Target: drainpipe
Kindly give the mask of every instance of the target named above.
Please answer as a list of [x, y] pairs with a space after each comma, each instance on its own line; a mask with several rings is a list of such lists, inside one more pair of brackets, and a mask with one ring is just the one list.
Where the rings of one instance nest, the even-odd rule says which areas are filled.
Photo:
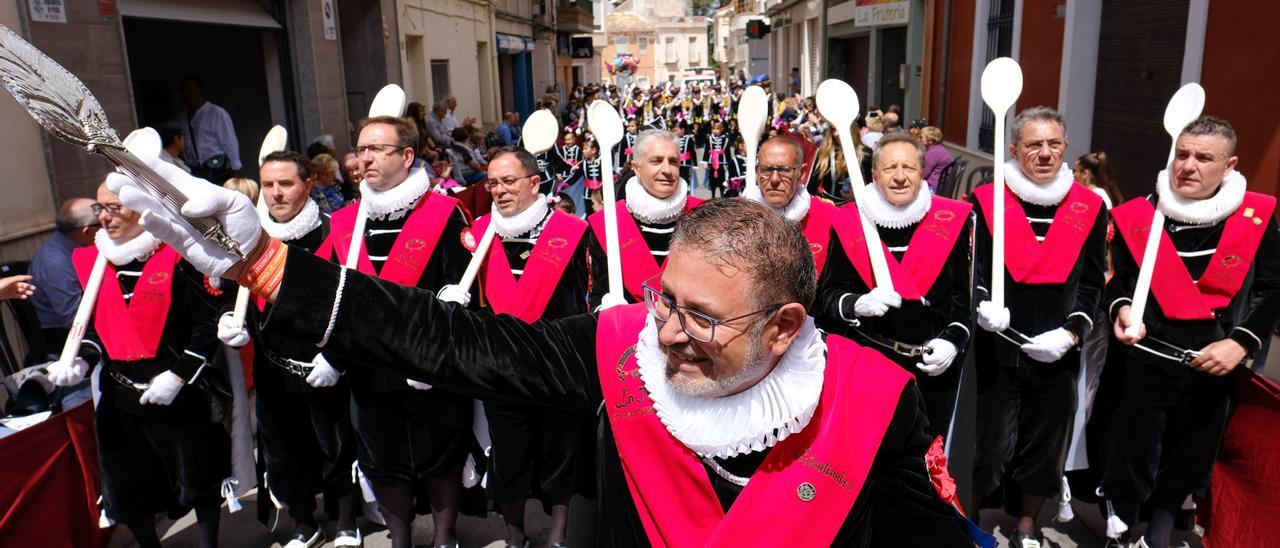
[[827, 21], [829, 5], [829, 0], [823, 0], [819, 20], [820, 35], [819, 58], [819, 83], [828, 78], [827, 72], [828, 54], [828, 26]]
[[950, 23], [952, 8], [952, 0], [945, 0], [944, 5], [944, 14], [942, 39], [941, 62], [940, 71], [941, 77], [938, 96], [940, 99], [938, 110], [938, 117], [935, 126], [941, 128], [944, 124], [946, 113], [946, 100], [948, 92], [949, 57], [950, 43], [949, 45], [950, 31]]

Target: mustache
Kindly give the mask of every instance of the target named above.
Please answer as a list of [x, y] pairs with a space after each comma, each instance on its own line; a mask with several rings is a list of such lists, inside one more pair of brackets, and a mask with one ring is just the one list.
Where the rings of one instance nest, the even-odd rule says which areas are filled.
[[683, 343], [666, 347], [665, 350], [669, 357], [685, 361], [697, 361], [703, 359], [701, 355], [695, 351], [691, 343]]

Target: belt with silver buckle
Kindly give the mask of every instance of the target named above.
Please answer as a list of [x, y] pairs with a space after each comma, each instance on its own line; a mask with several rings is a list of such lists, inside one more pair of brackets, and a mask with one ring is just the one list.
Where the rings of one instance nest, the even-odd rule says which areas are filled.
[[852, 329], [871, 342], [902, 356], [910, 358], [918, 357], [932, 353], [932, 349], [926, 346], [906, 343], [890, 339], [858, 329], [856, 326]]
[[106, 372], [111, 378], [127, 388], [134, 390], [140, 394], [145, 392], [150, 387], [150, 383], [139, 383], [132, 380], [117, 370], [111, 369]]
[[[1140, 342], [1133, 344], [1134, 347], [1159, 357], [1186, 365], [1190, 365], [1201, 353], [1200, 351], [1183, 348], [1153, 337], [1146, 337]], [[1172, 351], [1172, 354], [1161, 351], [1142, 343], [1151, 343], [1167, 350]]]
[[314, 365], [309, 363], [282, 357], [263, 348], [263, 354], [268, 361], [290, 373], [303, 378], [307, 377], [310, 373]]

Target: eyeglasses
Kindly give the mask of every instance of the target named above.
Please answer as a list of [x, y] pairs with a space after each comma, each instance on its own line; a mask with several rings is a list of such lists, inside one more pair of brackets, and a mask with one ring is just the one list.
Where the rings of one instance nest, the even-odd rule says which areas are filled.
[[404, 146], [389, 144], [373, 144], [369, 145], [364, 145], [356, 147], [356, 153], [357, 157], [362, 157], [367, 153], [375, 153], [380, 156], [386, 156], [394, 152], [409, 148]]
[[797, 174], [801, 167], [797, 165], [789, 166], [765, 166], [761, 165], [756, 168], [758, 176], [766, 180], [771, 178], [776, 175], [784, 180], [790, 180]]
[[92, 214], [96, 216], [100, 215], [105, 211], [111, 216], [119, 216], [123, 210], [123, 206], [120, 204], [105, 204], [95, 203], [90, 206]]
[[1052, 153], [1060, 153], [1065, 147], [1066, 143], [1061, 140], [1055, 139], [1021, 143], [1021, 147], [1032, 153], [1037, 153], [1046, 148]]
[[488, 179], [485, 183], [485, 190], [492, 191], [499, 187], [509, 190], [514, 189], [519, 182], [533, 177], [533, 174], [521, 177], [513, 177], [501, 179]]
[[674, 310], [683, 332], [694, 340], [707, 344], [714, 340], [716, 327], [757, 315], [763, 314], [767, 318], [784, 305], [776, 304], [757, 311], [727, 319], [719, 320], [695, 309], [677, 305], [672, 297], [651, 286], [657, 275], [642, 283], [643, 295], [647, 309], [656, 321], [664, 323], [669, 320]]

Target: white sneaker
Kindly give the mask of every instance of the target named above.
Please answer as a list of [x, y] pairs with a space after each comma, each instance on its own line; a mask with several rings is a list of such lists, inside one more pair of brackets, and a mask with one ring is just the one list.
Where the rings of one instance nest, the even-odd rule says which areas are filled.
[[336, 547], [363, 547], [362, 534], [358, 529], [353, 531], [347, 530], [339, 531], [333, 545]]
[[319, 528], [308, 538], [301, 534], [296, 535], [293, 539], [284, 546], [284, 548], [313, 548], [321, 545], [326, 540], [322, 529]]

